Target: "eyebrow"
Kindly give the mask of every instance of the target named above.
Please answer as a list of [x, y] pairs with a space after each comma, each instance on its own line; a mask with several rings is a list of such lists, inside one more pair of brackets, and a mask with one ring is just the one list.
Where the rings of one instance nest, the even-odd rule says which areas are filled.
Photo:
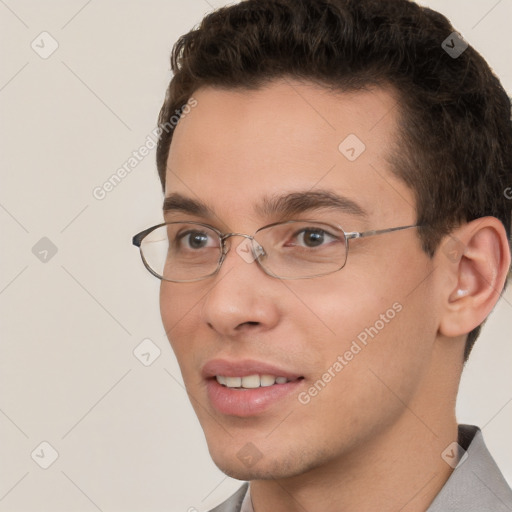
[[294, 192], [283, 195], [274, 195], [270, 197], [265, 197], [260, 205], [257, 205], [256, 211], [259, 215], [270, 217], [274, 215], [280, 215], [286, 217], [306, 212], [323, 209], [330, 209], [340, 211], [362, 217], [367, 217], [368, 215], [364, 209], [354, 201], [348, 198], [326, 190], [317, 190], [315, 191]]
[[171, 212], [181, 212], [193, 215], [207, 217], [213, 215], [213, 211], [203, 202], [190, 198], [178, 193], [173, 193], [164, 198], [163, 207], [164, 213]]
[[[256, 213], [262, 217], [269, 217], [278, 216], [285, 218], [306, 212], [325, 209], [334, 210], [365, 218], [369, 216], [361, 206], [351, 199], [327, 190], [293, 192], [281, 195], [266, 196], [255, 208]], [[216, 217], [215, 212], [203, 202], [177, 193], [173, 193], [164, 198], [163, 209], [164, 213], [173, 212], [178, 212], [205, 217]]]

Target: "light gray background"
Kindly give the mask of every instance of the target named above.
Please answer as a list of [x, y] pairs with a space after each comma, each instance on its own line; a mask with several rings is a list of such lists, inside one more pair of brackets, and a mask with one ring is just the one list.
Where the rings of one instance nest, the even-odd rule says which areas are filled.
[[[0, 302], [1, 309], [0, 408], [0, 511], [203, 511], [229, 495], [240, 483], [224, 476], [211, 462], [201, 430], [182, 387], [180, 373], [161, 326], [158, 305], [158, 282], [146, 272], [130, 239], [133, 234], [160, 221], [161, 194], [154, 162], [154, 150], [101, 201], [94, 198], [91, 191], [106, 181], [143, 143], [153, 130], [170, 74], [168, 59], [172, 43], [222, 1], [182, 0], [123, 1], [119, 0], [0, 0], [2, 64], [0, 70], [1, 168], [0, 209], [1, 233]], [[509, 290], [491, 317], [465, 371], [458, 404], [458, 419], [482, 426], [487, 443], [511, 483], [512, 475], [511, 332], [512, 294]], [[512, 88], [510, 21], [512, 17], [512, 0], [435, 0], [424, 2], [447, 15], [470, 43], [486, 57], [510, 92]], [[150, 366], [144, 366], [132, 352], [147, 337], [162, 353]], [[32, 41], [41, 53], [50, 49], [52, 42], [42, 32], [47, 30], [60, 46], [45, 60], [31, 48]], [[34, 255], [31, 248], [45, 236], [58, 248], [53, 258], [42, 245]], [[47, 441], [59, 455], [47, 470], [39, 466], [51, 461], [51, 451], [40, 442]]]

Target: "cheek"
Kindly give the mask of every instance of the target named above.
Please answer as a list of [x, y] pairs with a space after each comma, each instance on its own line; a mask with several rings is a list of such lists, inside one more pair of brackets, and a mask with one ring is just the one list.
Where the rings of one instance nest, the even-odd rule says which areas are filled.
[[[378, 280], [362, 275], [352, 274], [353, 279], [347, 280], [330, 278], [329, 282], [323, 283], [319, 280], [315, 282], [293, 284], [292, 289], [295, 295], [302, 298], [305, 306], [291, 314], [303, 334], [304, 351], [311, 354], [315, 364], [315, 372], [320, 376], [342, 358], [343, 371], [349, 366], [359, 369], [349, 378], [358, 380], [360, 375], [375, 380], [372, 370], [401, 388], [410, 387], [412, 381], [419, 381], [429, 363], [429, 356], [437, 329], [435, 315], [425, 313], [425, 304], [429, 304], [432, 299], [428, 280], [424, 280], [426, 273], [421, 271], [415, 276], [400, 276], [398, 272]], [[313, 352], [311, 344], [315, 339]]]
[[181, 366], [183, 356], [191, 351], [185, 352], [185, 348], [191, 346], [191, 335], [199, 328], [199, 317], [198, 313], [200, 306], [200, 298], [202, 294], [198, 293], [194, 286], [182, 283], [174, 283], [162, 281], [160, 287], [160, 313], [165, 331], [174, 352]]
[[[398, 315], [396, 311], [399, 306], [392, 307], [398, 295], [385, 286], [378, 290], [366, 276], [367, 283], [360, 279], [345, 279], [341, 274], [338, 278], [331, 276], [316, 280], [297, 282], [288, 285], [295, 298], [294, 304], [290, 301], [288, 310], [290, 317], [304, 329], [314, 329], [323, 334], [325, 341], [321, 346], [330, 347], [335, 351], [343, 349], [346, 344], [377, 322], [379, 331]], [[385, 316], [386, 323], [382, 325], [381, 314]]]
[[169, 339], [172, 337], [173, 326], [177, 325], [178, 314], [177, 307], [179, 303], [172, 297], [175, 296], [172, 292], [178, 292], [171, 283], [165, 281], [161, 281], [160, 288], [160, 312], [164, 328]]
[[179, 329], [179, 312], [177, 307], [179, 302], [173, 299], [173, 291], [176, 291], [170, 282], [161, 281], [160, 290], [160, 313], [164, 329], [168, 340], [176, 357], [182, 372], [181, 357], [178, 357], [179, 351], [179, 346], [173, 341], [180, 338], [176, 338], [176, 330]]
[[418, 304], [391, 302], [389, 297], [382, 299], [370, 295], [361, 297], [363, 307], [346, 302], [340, 302], [345, 308], [330, 307], [330, 300], [327, 296], [323, 311], [325, 321], [336, 333], [315, 346], [314, 352], [308, 347], [316, 366], [307, 383], [306, 395], [301, 396], [302, 425], [310, 425], [313, 430], [320, 415], [323, 419], [322, 429], [326, 438], [343, 432], [352, 437], [351, 441], [355, 442], [371, 435], [374, 429], [378, 430], [393, 423], [414, 400], [428, 369], [431, 344], [429, 339], [436, 334], [432, 322], [418, 314]]

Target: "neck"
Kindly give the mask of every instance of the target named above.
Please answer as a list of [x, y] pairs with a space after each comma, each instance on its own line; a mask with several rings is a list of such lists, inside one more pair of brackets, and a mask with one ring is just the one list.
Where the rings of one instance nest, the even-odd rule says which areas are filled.
[[459, 380], [453, 376], [453, 369], [446, 368], [447, 359], [453, 364], [453, 358], [445, 358], [428, 377], [424, 392], [415, 397], [395, 422], [386, 429], [377, 426], [373, 435], [347, 453], [343, 453], [327, 464], [312, 469], [306, 473], [280, 480], [251, 480], [251, 497], [255, 512], [266, 512], [276, 510], [286, 510], [290, 512], [357, 512], [378, 510], [382, 512], [425, 512], [448, 479], [453, 470], [440, 455], [453, 442], [458, 440], [458, 430], [455, 414], [455, 399]]

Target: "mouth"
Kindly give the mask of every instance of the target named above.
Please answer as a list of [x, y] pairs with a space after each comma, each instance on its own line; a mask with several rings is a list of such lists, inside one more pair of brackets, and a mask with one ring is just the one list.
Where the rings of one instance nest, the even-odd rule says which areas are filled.
[[219, 375], [215, 376], [216, 381], [221, 385], [231, 389], [236, 389], [240, 390], [249, 389], [255, 389], [261, 387], [268, 387], [276, 385], [280, 385], [302, 379], [304, 377], [299, 377], [296, 379], [289, 379], [283, 376], [277, 376], [266, 374], [261, 375], [255, 374], [254, 375], [234, 377]]
[[224, 415], [231, 416], [246, 417], [259, 415], [277, 406], [282, 406], [282, 402], [291, 395], [296, 395], [305, 377], [264, 363], [249, 360], [233, 362], [222, 360], [215, 360], [206, 364], [203, 370], [203, 376], [206, 380], [206, 386], [208, 398], [213, 408]]

